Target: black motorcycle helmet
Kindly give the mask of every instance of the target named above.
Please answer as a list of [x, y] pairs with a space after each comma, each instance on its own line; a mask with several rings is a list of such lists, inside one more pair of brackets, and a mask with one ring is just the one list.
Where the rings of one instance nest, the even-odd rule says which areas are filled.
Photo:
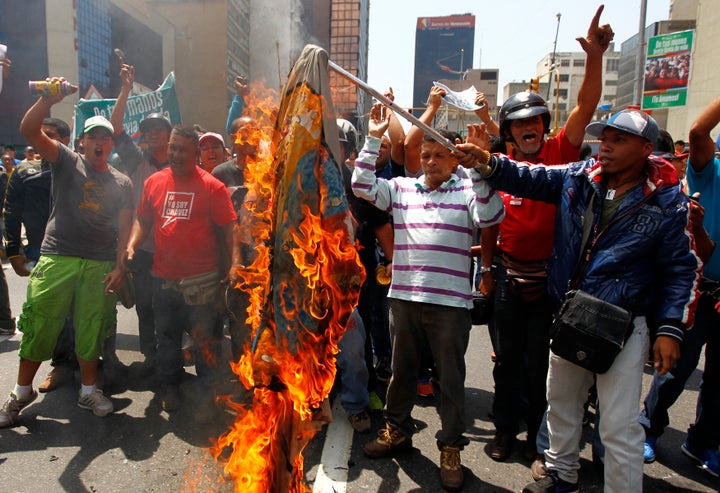
[[515, 94], [509, 97], [503, 104], [499, 111], [498, 117], [501, 136], [512, 143], [513, 139], [510, 132], [510, 121], [515, 120], [522, 119], [538, 115], [542, 116], [544, 127], [544, 134], [546, 134], [549, 130], [551, 116], [545, 100], [540, 96], [533, 92], [524, 91]]
[[156, 112], [148, 115], [140, 122], [139, 129], [142, 133], [146, 133], [148, 131], [148, 127], [153, 124], [158, 123], [164, 126], [169, 133], [172, 129], [172, 125], [170, 121], [162, 113]]

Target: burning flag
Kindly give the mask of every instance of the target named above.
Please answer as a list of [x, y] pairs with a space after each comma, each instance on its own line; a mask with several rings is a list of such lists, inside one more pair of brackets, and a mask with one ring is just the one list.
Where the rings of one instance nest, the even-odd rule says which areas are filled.
[[248, 195], [256, 198], [250, 208], [253, 240], [259, 242], [253, 264], [237, 271], [240, 279], [237, 287], [250, 293], [251, 303], [247, 318], [253, 329], [253, 342], [233, 369], [247, 388], [253, 390], [253, 403], [247, 407], [227, 402], [239, 413], [233, 427], [218, 439], [212, 453], [226, 461], [225, 472], [235, 480], [235, 491], [254, 492], [308, 491], [303, 479], [302, 450], [323, 424], [331, 419], [327, 399], [335, 379], [337, 346], [357, 301], [365, 273], [359, 261], [354, 243], [352, 220], [345, 195], [340, 167], [333, 157], [341, 156], [334, 111], [329, 95], [327, 52], [310, 44], [303, 51], [291, 72], [285, 87], [272, 137], [273, 161], [248, 162], [245, 173]]

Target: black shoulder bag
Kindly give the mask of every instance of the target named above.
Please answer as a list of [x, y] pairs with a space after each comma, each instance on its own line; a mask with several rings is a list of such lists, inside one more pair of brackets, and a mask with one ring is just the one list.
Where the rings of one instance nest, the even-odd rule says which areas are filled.
[[[595, 297], [581, 290], [572, 290], [567, 293], [565, 302], [556, 316], [550, 331], [551, 342], [550, 346], [553, 353], [573, 363], [594, 373], [601, 374], [607, 372], [622, 349], [633, 328], [633, 317], [630, 311]], [[592, 222], [592, 201], [585, 216], [582, 246], [586, 244]]]

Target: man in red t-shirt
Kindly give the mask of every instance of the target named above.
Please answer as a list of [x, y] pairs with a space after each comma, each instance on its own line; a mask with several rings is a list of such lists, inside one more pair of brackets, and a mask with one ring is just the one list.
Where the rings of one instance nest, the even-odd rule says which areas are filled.
[[[155, 173], [146, 179], [127, 249], [127, 260], [132, 261], [137, 247], [152, 233], [156, 244], [153, 266], [153, 301], [158, 346], [156, 371], [161, 391], [162, 406], [168, 412], [177, 410], [180, 405], [179, 385], [184, 374], [181, 347], [183, 328], [190, 324], [192, 337], [197, 347], [196, 370], [209, 405], [213, 394], [208, 381], [216, 375], [221, 354], [222, 326], [218, 321], [218, 313], [215, 308], [220, 286], [220, 257], [232, 251], [233, 232], [236, 216], [229, 194], [224, 184], [196, 165], [199, 151], [197, 133], [191, 127], [174, 127], [171, 133], [168, 148], [169, 167]], [[212, 417], [212, 406], [204, 406], [196, 416], [200, 422]]]
[[[552, 250], [555, 206], [502, 193], [507, 215], [499, 226], [483, 229], [481, 233], [482, 278], [479, 289], [488, 296], [495, 290], [494, 330], [496, 334], [496, 358], [493, 373], [496, 389], [493, 407], [496, 433], [486, 450], [493, 460], [504, 461], [511, 453], [522, 415], [521, 392], [525, 393], [528, 401], [524, 416], [528, 431], [524, 455], [529, 461], [536, 457], [535, 439], [546, 408], [546, 382], [549, 346], [548, 329], [552, 321], [553, 308], [548, 300], [545, 266]], [[586, 126], [592, 118], [600, 98], [602, 86], [602, 58], [614, 34], [609, 25], [599, 26], [602, 5], [592, 19], [586, 38], [577, 38], [587, 55], [584, 78], [578, 96], [577, 106], [571, 111], [566, 124], [554, 137], [544, 139], [550, 124], [550, 113], [544, 99], [533, 92], [521, 92], [510, 97], [500, 108], [499, 121], [501, 137], [512, 144], [510, 157], [516, 160], [545, 165], [561, 164], [578, 161]], [[491, 270], [494, 258], [496, 266]]]

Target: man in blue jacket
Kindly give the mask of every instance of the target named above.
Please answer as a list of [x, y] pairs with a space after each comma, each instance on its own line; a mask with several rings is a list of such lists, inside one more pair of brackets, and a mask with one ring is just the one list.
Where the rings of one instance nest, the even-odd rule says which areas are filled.
[[[493, 156], [471, 143], [457, 146], [466, 153], [460, 160], [463, 166], [472, 168], [498, 189], [520, 196], [558, 204], [553, 250], [548, 266], [550, 298], [559, 309], [569, 288], [578, 289], [632, 312], [634, 329], [607, 373], [596, 375], [551, 352], [549, 366], [547, 397], [550, 446], [545, 454], [548, 477], [525, 487], [524, 492], [577, 492], [579, 462], [579, 441], [582, 429], [583, 406], [588, 390], [596, 377], [600, 412], [601, 439], [606, 448], [605, 463], [605, 492], [642, 491], [643, 465], [642, 455], [644, 434], [637, 418], [641, 396], [643, 367], [649, 348], [649, 324], [658, 333], [653, 347], [655, 367], [661, 375], [672, 369], [679, 356], [680, 346], [685, 329], [691, 325], [696, 306], [701, 264], [697, 256], [689, 221], [688, 200], [678, 185], [678, 175], [670, 163], [651, 155], [659, 130], [653, 118], [637, 110], [626, 110], [612, 116], [607, 122], [592, 122], [585, 131], [600, 139], [599, 158], [564, 166], [548, 167], [517, 163], [502, 155]], [[486, 134], [481, 126], [470, 127], [470, 141], [485, 146]]]

